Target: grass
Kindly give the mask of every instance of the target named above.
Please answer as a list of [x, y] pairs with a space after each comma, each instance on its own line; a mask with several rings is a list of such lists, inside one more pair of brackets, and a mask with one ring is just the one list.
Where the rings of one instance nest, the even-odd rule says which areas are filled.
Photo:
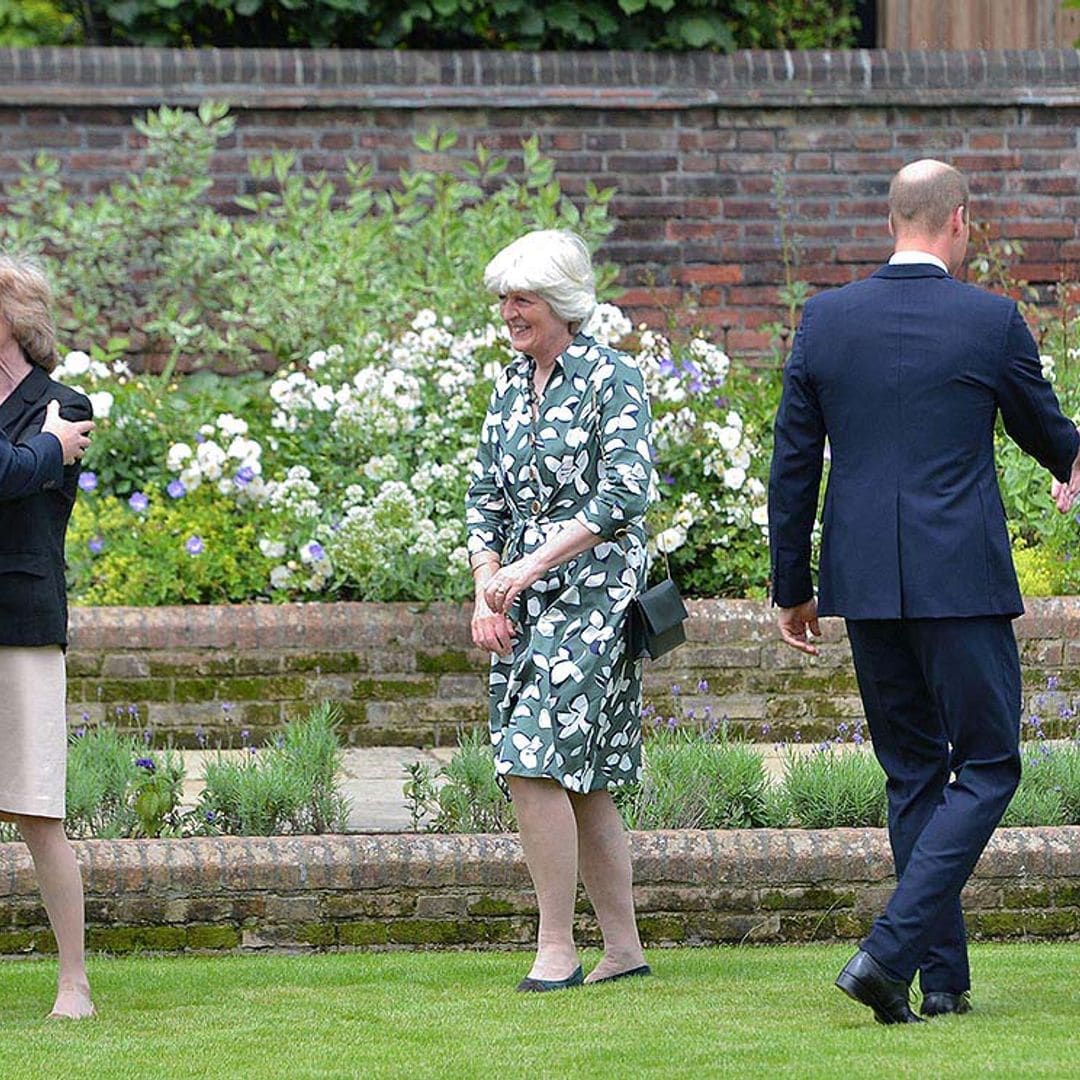
[[649, 956], [657, 977], [546, 995], [516, 995], [512, 987], [530, 962], [523, 953], [352, 954], [99, 958], [90, 967], [101, 1016], [76, 1025], [43, 1021], [56, 971], [53, 962], [34, 960], [0, 962], [0, 1074], [7, 1080], [178, 1078], [419, 1078], [742, 1077], [859, 1078], [951, 1076], [1058, 1077], [1076, 1076], [1076, 1025], [1080, 1015], [1080, 943], [1060, 944], [981, 944], [973, 947], [974, 1013], [915, 1026], [884, 1028], [830, 985], [852, 948], [832, 945], [654, 950]]

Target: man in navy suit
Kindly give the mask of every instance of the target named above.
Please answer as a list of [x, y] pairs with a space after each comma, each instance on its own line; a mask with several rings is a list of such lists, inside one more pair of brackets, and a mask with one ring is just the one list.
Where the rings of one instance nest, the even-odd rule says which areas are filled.
[[[884, 1023], [921, 1022], [909, 1006], [909, 985], [919, 971], [924, 1016], [968, 1011], [970, 981], [960, 893], [1019, 783], [1020, 668], [1011, 622], [1022, 610], [993, 459], [994, 425], [999, 412], [1009, 435], [1054, 475], [1057, 507], [1067, 510], [1080, 488], [1080, 438], [1042, 374], [1036, 345], [1012, 301], [954, 280], [969, 239], [968, 188], [963, 175], [944, 163], [922, 159], [903, 168], [889, 186], [889, 226], [896, 245], [892, 259], [869, 278], [814, 297], [806, 305], [785, 371], [769, 490], [772, 585], [783, 641], [813, 655], [819, 615], [844, 616], [873, 747], [888, 777], [889, 832], [898, 882], [885, 910], [836, 982]], [[818, 598], [814, 597], [810, 546], [827, 438], [831, 462], [824, 506]]]

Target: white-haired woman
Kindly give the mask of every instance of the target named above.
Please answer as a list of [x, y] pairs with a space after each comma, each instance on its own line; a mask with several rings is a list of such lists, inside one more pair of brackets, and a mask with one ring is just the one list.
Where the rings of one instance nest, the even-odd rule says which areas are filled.
[[[540, 915], [537, 955], [519, 990], [543, 991], [649, 973], [636, 927], [628, 841], [610, 792], [640, 776], [641, 666], [627, 655], [625, 625], [629, 603], [646, 582], [644, 514], [652, 475], [649, 407], [641, 374], [633, 358], [600, 345], [580, 330], [596, 305], [594, 277], [588, 248], [573, 232], [543, 230], [526, 234], [498, 253], [485, 270], [485, 286], [496, 294], [517, 356], [496, 379], [467, 498], [468, 547], [477, 590], [471, 631], [475, 644], [494, 653], [490, 675], [490, 722], [498, 775], [513, 799], [526, 861], [536, 890]], [[604, 956], [584, 979], [572, 933], [578, 872], [603, 930]]]
[[[80, 871], [64, 830], [67, 730], [64, 650], [67, 638], [64, 539], [77, 491], [78, 465], [90, 426], [91, 407], [87, 397], [49, 378], [57, 360], [49, 284], [39, 270], [24, 261], [0, 256], [0, 427], [12, 444], [37, 447], [53, 433], [61, 443], [47, 487], [21, 491], [22, 497], [0, 502], [0, 686], [0, 819], [15, 822], [31, 853], [46, 910], [57, 942], [59, 958], [58, 989], [51, 1017], [80, 1018], [94, 1014], [84, 960], [84, 906]], [[56, 419], [59, 407], [68, 421]]]

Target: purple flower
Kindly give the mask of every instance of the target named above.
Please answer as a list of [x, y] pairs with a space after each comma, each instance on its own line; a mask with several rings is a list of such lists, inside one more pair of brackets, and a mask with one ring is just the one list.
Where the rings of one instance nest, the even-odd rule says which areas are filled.
[[767, 723], [763, 723], [761, 727], [761, 734], [764, 738], [769, 735], [771, 731], [771, 725]]
[[709, 685], [707, 679], [701, 678], [697, 686], [698, 693], [707, 693], [709, 689]]
[[249, 729], [245, 727], [241, 730], [240, 735], [243, 744], [246, 745], [250, 735]]
[[185, 545], [186, 551], [193, 556], [197, 556], [203, 552], [204, 546], [202, 538], [197, 535], [193, 535], [187, 539]]
[[666, 357], [659, 361], [659, 371], [662, 375], [667, 376], [675, 375], [677, 371], [675, 363], [670, 357]]
[[661, 482], [668, 486], [673, 486], [675, 483], [675, 478], [672, 474], [668, 473], [664, 473], [661, 477]]
[[308, 554], [313, 562], [322, 560], [325, 556], [325, 550], [322, 545], [313, 540], [308, 546]]
[[96, 473], [89, 471], [81, 472], [78, 479], [78, 486], [82, 491], [87, 492], [95, 490], [98, 483], [98, 479]]
[[149, 773], [154, 773], [156, 768], [154, 761], [149, 758], [140, 758], [135, 761], [136, 766], [143, 769]]
[[196, 741], [201, 748], [205, 747], [207, 742], [206, 732], [202, 725], [198, 725], [196, 728], [194, 733]]
[[858, 731], [856, 731], [853, 736], [853, 743], [857, 745], [862, 745], [865, 741], [863, 735]]
[[128, 501], [130, 508], [138, 513], [142, 513], [147, 509], [149, 502], [148, 498], [142, 491], [135, 491], [130, 497]]
[[[148, 728], [143, 731], [143, 740], [145, 745], [149, 746], [151, 744], [153, 737], [153, 732]], [[133, 715], [137, 715], [137, 713]]]
[[80, 725], [74, 729], [74, 737], [78, 739], [84, 737], [87, 731], [86, 725]]
[[1050, 675], [1047, 681], [1047, 689], [1053, 691], [1057, 690], [1059, 685], [1059, 678], [1055, 675]]
[[179, 499], [185, 496], [187, 492], [186, 487], [180, 479], [177, 478], [170, 481], [166, 488], [167, 494], [174, 499]]
[[104, 539], [100, 536], [94, 536], [88, 542], [88, 548], [92, 554], [96, 555], [101, 553], [105, 545]]
[[244, 487], [255, 478], [255, 472], [251, 467], [244, 465], [236, 473], [234, 477], [234, 483], [239, 487]]

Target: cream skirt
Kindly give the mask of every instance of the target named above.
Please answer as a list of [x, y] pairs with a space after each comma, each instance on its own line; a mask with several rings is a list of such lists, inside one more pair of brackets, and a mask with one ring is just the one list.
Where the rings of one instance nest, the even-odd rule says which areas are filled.
[[66, 752], [67, 746], [66, 713], [66, 678], [64, 653], [58, 644], [40, 647], [0, 646], [0, 811], [51, 818], [63, 818], [65, 814]]

